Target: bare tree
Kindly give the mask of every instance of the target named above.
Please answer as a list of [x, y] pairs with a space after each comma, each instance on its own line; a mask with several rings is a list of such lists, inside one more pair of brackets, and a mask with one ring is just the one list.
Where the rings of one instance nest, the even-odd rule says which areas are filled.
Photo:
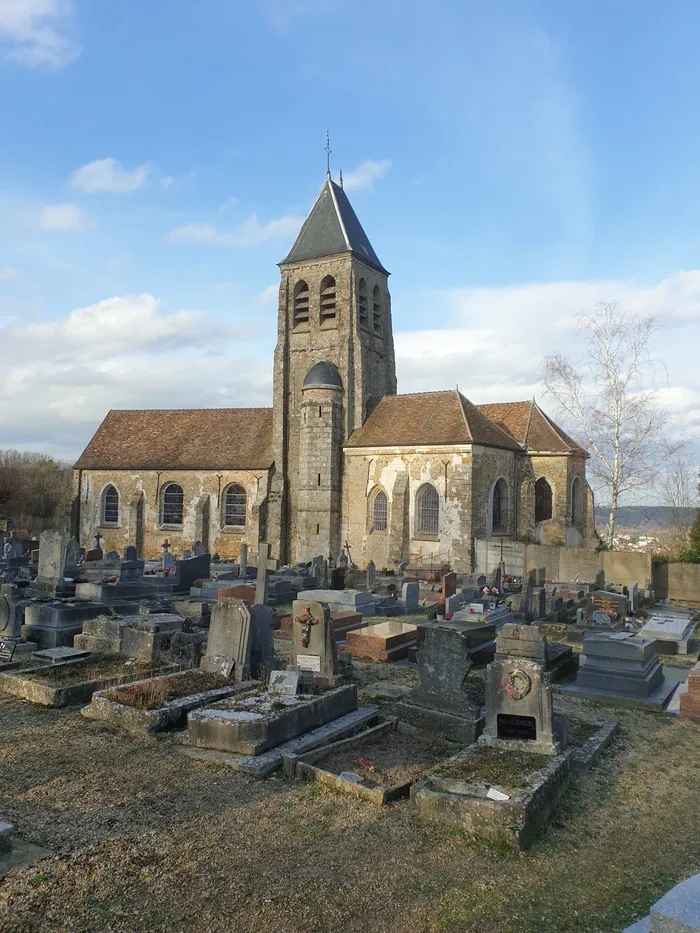
[[698, 475], [697, 466], [693, 463], [685, 450], [681, 450], [671, 458], [662, 477], [662, 489], [665, 502], [671, 508], [670, 525], [670, 549], [672, 554], [677, 555], [689, 548], [691, 543], [691, 532], [696, 514], [696, 505], [698, 501]]
[[656, 365], [650, 353], [650, 340], [656, 328], [653, 317], [643, 317], [614, 303], [600, 302], [593, 313], [585, 312], [579, 315], [579, 330], [587, 339], [583, 362], [575, 364], [560, 354], [548, 356], [543, 361], [542, 376], [546, 389], [573, 423], [581, 440], [592, 455], [589, 471], [593, 484], [609, 495], [610, 509], [605, 536], [607, 543], [612, 546], [620, 498], [651, 487], [671, 456], [683, 447], [686, 442], [669, 443], [665, 433], [666, 413], [658, 406], [654, 390], [646, 387]]

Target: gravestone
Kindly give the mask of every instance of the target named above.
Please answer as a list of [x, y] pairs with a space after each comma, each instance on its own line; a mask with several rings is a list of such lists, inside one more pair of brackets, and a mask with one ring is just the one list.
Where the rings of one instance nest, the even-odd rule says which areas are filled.
[[65, 564], [65, 569], [75, 570], [78, 566], [80, 562], [80, 547], [79, 543], [75, 537], [71, 537], [66, 545]]
[[627, 611], [627, 599], [624, 595], [608, 591], [595, 591], [587, 596], [587, 613], [591, 619], [594, 612], [599, 611], [613, 613], [619, 619], [623, 621], [626, 619]]
[[323, 571], [324, 560], [323, 556], [319, 555], [312, 558], [310, 574], [316, 581], [318, 588], [327, 588], [321, 586], [321, 583]]
[[602, 591], [605, 589], [606, 581], [605, 570], [601, 569], [597, 571], [595, 581], [595, 586], [596, 590]]
[[120, 561], [120, 555], [115, 551], [109, 551], [105, 556], [105, 561], [112, 563]]
[[536, 617], [540, 619], [546, 615], [547, 609], [547, 599], [546, 592], [544, 588], [539, 588], [538, 593], [537, 610]]
[[271, 673], [269, 681], [268, 691], [271, 695], [292, 696], [297, 696], [299, 675], [297, 671], [280, 671], [276, 670]]
[[404, 583], [402, 586], [402, 598], [406, 611], [416, 611], [419, 607], [419, 583]]
[[138, 555], [136, 546], [127, 546], [125, 550], [124, 557], [124, 561], [134, 561], [138, 560]]
[[279, 667], [279, 660], [276, 654], [274, 638], [274, 628], [277, 623], [277, 614], [271, 606], [254, 605], [250, 608], [252, 629], [251, 672], [253, 677], [259, 679], [267, 678], [271, 671]]
[[469, 743], [475, 741], [483, 725], [479, 703], [469, 688], [468, 679], [472, 666], [470, 633], [451, 627], [433, 623], [419, 626], [422, 639], [418, 653], [420, 683], [398, 706], [399, 718], [422, 731], [456, 742]]
[[550, 675], [546, 672], [547, 642], [537, 628], [506, 623], [498, 634], [495, 660], [487, 667], [486, 704], [486, 719], [484, 731], [478, 740], [481, 744], [499, 747], [512, 747], [547, 755], [559, 755], [565, 746], [564, 720], [554, 716]]
[[532, 575], [528, 574], [523, 610], [524, 614], [529, 615], [533, 614], [534, 606], [534, 583]]
[[461, 603], [460, 599], [456, 594], [447, 598], [445, 602], [445, 611], [446, 615], [453, 615], [461, 609]]
[[253, 633], [251, 625], [251, 612], [244, 601], [233, 598], [225, 598], [218, 601], [212, 609], [206, 654], [201, 658], [200, 669], [210, 673], [219, 673], [227, 677], [233, 675], [237, 683], [250, 679], [253, 641]]
[[192, 550], [193, 556], [200, 556], [205, 553], [204, 547], [202, 541], [196, 541], [193, 546]]
[[276, 571], [279, 563], [271, 557], [271, 545], [265, 541], [260, 541], [258, 547], [258, 557], [256, 583], [256, 594], [255, 603], [258, 605], [264, 605], [268, 602], [269, 573]]
[[481, 589], [486, 586], [486, 576], [482, 574], [477, 577], [477, 587]]
[[5, 543], [4, 550], [4, 556], [8, 558], [15, 558], [23, 556], [23, 547], [21, 542], [14, 531], [12, 531]]
[[40, 536], [39, 557], [38, 578], [39, 582], [57, 583], [63, 579], [65, 571], [65, 560], [68, 541], [67, 537], [62, 531], [43, 531]]
[[193, 555], [191, 550], [186, 549], [182, 552], [181, 556], [181, 560], [187, 560], [191, 559]]
[[495, 588], [499, 594], [502, 592], [502, 575], [501, 566], [499, 565], [496, 570], [494, 574], [493, 584], [493, 588]]
[[99, 562], [103, 561], [104, 557], [103, 551], [98, 548], [94, 548], [86, 551], [85, 558], [85, 562]]
[[330, 610], [327, 604], [309, 600], [295, 600], [292, 607], [292, 642], [290, 667], [299, 671], [301, 682], [322, 684], [334, 686], [339, 679], [337, 655], [335, 641], [333, 637]]
[[456, 594], [457, 590], [457, 575], [453, 572], [445, 574], [442, 578], [442, 598], [446, 600], [447, 598]]
[[546, 583], [546, 566], [538, 569], [537, 573], [538, 579], [538, 585], [543, 587]]
[[366, 572], [366, 587], [368, 591], [374, 589], [376, 582], [376, 567], [373, 561], [370, 560], [367, 565]]
[[634, 581], [629, 585], [628, 600], [628, 611], [630, 615], [633, 615], [639, 607], [639, 586], [638, 581]]
[[247, 578], [248, 545], [244, 541], [240, 546], [239, 563], [239, 577]]

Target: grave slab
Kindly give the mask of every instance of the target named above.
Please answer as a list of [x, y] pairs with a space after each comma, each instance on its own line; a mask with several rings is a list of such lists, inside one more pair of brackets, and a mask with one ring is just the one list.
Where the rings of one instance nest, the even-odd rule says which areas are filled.
[[345, 647], [355, 658], [379, 661], [393, 661], [408, 658], [409, 651], [416, 646], [418, 629], [416, 625], [398, 621], [389, 621], [370, 625], [361, 629], [348, 632], [345, 643]]
[[40, 661], [48, 661], [51, 663], [55, 663], [63, 661], [77, 660], [89, 657], [89, 651], [66, 647], [59, 647], [57, 648], [47, 649], [34, 652], [33, 657]]

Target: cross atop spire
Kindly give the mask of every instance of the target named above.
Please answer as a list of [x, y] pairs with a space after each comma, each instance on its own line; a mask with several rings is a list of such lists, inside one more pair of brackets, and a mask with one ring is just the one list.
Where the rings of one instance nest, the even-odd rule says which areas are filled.
[[330, 156], [332, 152], [330, 145], [329, 136], [329, 132], [327, 129], [327, 141], [325, 149], [327, 156], [327, 178], [330, 179], [331, 177], [330, 162]]

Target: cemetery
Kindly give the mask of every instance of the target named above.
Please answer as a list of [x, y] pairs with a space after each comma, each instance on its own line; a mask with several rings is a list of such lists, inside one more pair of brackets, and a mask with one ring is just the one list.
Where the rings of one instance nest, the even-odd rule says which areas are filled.
[[[590, 582], [550, 580], [540, 567], [517, 579], [500, 563], [489, 573], [455, 574], [447, 566], [357, 570], [348, 559], [337, 568], [320, 556], [307, 564], [279, 567], [262, 541], [255, 562], [214, 564], [208, 554], [173, 556], [166, 540], [160, 562], [82, 552], [63, 534], [42, 535], [37, 567], [6, 567], [0, 598], [0, 772], [3, 776], [0, 815], [9, 824], [0, 871], [57, 873], [73, 851], [73, 833], [110, 862], [104, 846], [122, 836], [136, 852], [144, 846], [133, 833], [144, 814], [136, 784], [141, 778], [179, 814], [171, 839], [182, 837], [201, 854], [211, 842], [195, 828], [197, 812], [220, 813], [226, 799], [237, 802], [223, 825], [246, 827], [242, 837], [265, 844], [266, 810], [287, 835], [290, 853], [308, 836], [309, 819], [330, 834], [318, 842], [311, 861], [328, 859], [336, 824], [369, 831], [351, 844], [354, 860], [367, 865], [405, 849], [400, 874], [385, 879], [394, 892], [417, 875], [410, 857], [420, 838], [429, 839], [430, 868], [463, 892], [468, 874], [502, 865], [523, 883], [519, 912], [528, 913], [526, 887], [543, 885], [511, 859], [524, 850], [552, 880], [561, 872], [549, 850], [554, 840], [584, 866], [580, 835], [588, 821], [606, 830], [582, 846], [583, 853], [603, 844], [625, 862], [621, 797], [653, 777], [659, 750], [677, 778], [693, 772], [700, 707], [700, 645], [696, 610], [659, 602], [635, 581], [609, 584], [601, 571]], [[35, 820], [56, 794], [49, 782], [33, 804], [14, 781], [36, 781], [41, 767], [52, 782], [71, 772], [71, 787], [60, 785], [61, 806], [87, 808], [75, 827]], [[86, 819], [98, 809], [97, 786], [124, 803], [117, 837]], [[227, 839], [225, 861], [240, 878], [256, 865], [251, 852]], [[269, 902], [295, 912], [286, 865], [273, 859], [272, 875], [282, 887]], [[682, 864], [682, 814], [668, 816], [679, 832], [665, 842], [668, 858]], [[642, 835], [656, 833], [657, 809], [641, 790]], [[135, 763], [135, 771], [115, 797], [122, 755]], [[697, 786], [686, 781], [677, 805], [697, 806]], [[495, 890], [484, 907], [474, 888], [472, 911], [497, 910]], [[636, 918], [621, 892], [616, 910], [631, 923]], [[445, 917], [460, 916], [459, 900], [442, 906]], [[41, 735], [42, 765], [28, 753]], [[329, 888], [317, 905], [334, 901]], [[425, 890], [419, 910], [433, 903]], [[258, 929], [248, 913], [245, 929]], [[313, 929], [325, 929], [320, 913]], [[603, 897], [594, 909], [609, 910]]]

